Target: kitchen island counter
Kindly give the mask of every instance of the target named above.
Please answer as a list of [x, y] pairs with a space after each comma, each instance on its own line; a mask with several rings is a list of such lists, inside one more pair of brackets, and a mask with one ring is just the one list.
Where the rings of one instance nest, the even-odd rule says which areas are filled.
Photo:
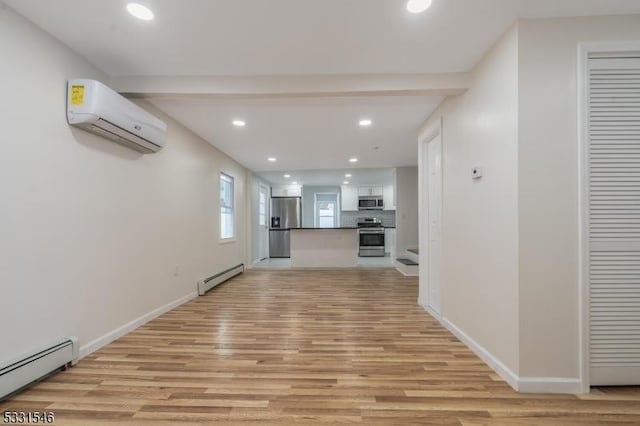
[[357, 228], [353, 227], [343, 228], [291, 228], [291, 266], [295, 268], [343, 268], [358, 267], [358, 253], [359, 245]]
[[307, 230], [346, 230], [344, 229], [351, 230], [356, 230], [359, 228], [355, 227], [336, 227], [332, 228], [310, 227], [303, 227], [301, 228], [296, 228], [294, 229]]

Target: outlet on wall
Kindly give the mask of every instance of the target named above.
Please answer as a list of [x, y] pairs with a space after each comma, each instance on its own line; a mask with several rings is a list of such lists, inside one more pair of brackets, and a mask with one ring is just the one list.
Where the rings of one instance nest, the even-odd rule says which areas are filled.
[[180, 270], [180, 266], [178, 265], [176, 265], [174, 271], [174, 276], [179, 276]]

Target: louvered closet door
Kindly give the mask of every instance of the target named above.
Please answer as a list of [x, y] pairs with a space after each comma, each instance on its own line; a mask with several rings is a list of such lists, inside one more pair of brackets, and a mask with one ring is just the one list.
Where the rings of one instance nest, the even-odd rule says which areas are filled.
[[596, 54], [589, 57], [588, 133], [589, 137], [589, 268], [590, 302], [590, 385], [623, 385], [640, 384], [640, 54]]

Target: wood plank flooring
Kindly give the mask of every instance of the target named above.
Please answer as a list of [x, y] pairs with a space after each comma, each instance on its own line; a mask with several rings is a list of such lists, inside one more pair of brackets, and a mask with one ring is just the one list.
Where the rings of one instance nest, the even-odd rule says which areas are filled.
[[155, 425], [242, 424], [265, 425], [357, 423], [371, 425], [435, 424], [442, 425], [559, 425], [640, 424], [640, 388], [601, 388], [588, 395], [528, 395], [515, 393], [496, 374], [417, 305], [417, 278], [406, 278], [390, 268], [331, 271], [251, 270], [149, 323], [80, 361], [77, 366], [46, 380], [0, 405], [0, 410], [54, 410], [57, 425]]

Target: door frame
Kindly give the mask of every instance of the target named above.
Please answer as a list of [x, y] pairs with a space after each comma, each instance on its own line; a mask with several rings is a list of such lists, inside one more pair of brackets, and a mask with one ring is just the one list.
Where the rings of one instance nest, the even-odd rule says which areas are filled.
[[[421, 261], [419, 263], [419, 289], [418, 304], [428, 311], [431, 315], [439, 319], [444, 317], [443, 307], [444, 293], [444, 287], [442, 277], [442, 259], [440, 263], [441, 275], [440, 302], [440, 313], [435, 312], [429, 305], [428, 293], [429, 285], [429, 275], [427, 271], [429, 255], [429, 220], [428, 197], [429, 186], [428, 163], [425, 163], [428, 153], [428, 144], [438, 137], [441, 137], [441, 150], [443, 151], [444, 142], [442, 136], [443, 118], [440, 116], [421, 133], [418, 139], [419, 179], [419, 247]], [[444, 206], [443, 197], [441, 197], [441, 216], [444, 217]], [[441, 155], [441, 171], [444, 171], [444, 155]], [[441, 238], [441, 252], [443, 252], [443, 238]], [[441, 185], [444, 181], [444, 177], [442, 172], [441, 179]], [[420, 290], [425, 289], [425, 294]]]
[[578, 48], [577, 75], [577, 95], [578, 167], [578, 194], [579, 198], [578, 209], [578, 242], [579, 246], [578, 281], [579, 343], [579, 380], [581, 393], [590, 393], [590, 317], [589, 313], [590, 299], [589, 272], [589, 200], [588, 196], [589, 184], [589, 176], [588, 99], [588, 56], [592, 53], [607, 53], [636, 52], [640, 51], [640, 41], [612, 41], [610, 42], [601, 42], [579, 43]]
[[[266, 240], [265, 247], [262, 247], [261, 235], [258, 235], [258, 243], [259, 247], [258, 252], [259, 262], [270, 257], [269, 249], [269, 245], [270, 209], [270, 188], [266, 185], [262, 183], [259, 183], [258, 188], [258, 227], [261, 233], [263, 232], [261, 224], [260, 226], [259, 217], [260, 213], [259, 209], [260, 205], [260, 194], [264, 191], [266, 196], [265, 201], [265, 223], [264, 227], [266, 231]], [[265, 258], [261, 258], [261, 253], [263, 248], [267, 256]]]

